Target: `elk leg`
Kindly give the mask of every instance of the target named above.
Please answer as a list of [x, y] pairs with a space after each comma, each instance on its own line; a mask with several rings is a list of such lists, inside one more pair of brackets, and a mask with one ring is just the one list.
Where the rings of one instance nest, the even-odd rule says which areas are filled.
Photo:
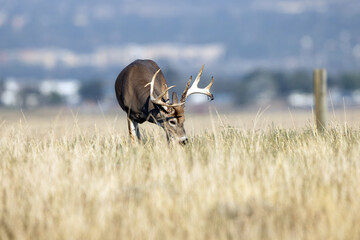
[[133, 141], [134, 143], [135, 141], [135, 134], [137, 138], [139, 141], [140, 139], [140, 132], [138, 127], [138, 123], [128, 118], [128, 126], [129, 134], [131, 138]]
[[133, 122], [133, 123], [135, 127], [136, 135], [138, 140], [140, 140], [141, 136], [140, 138], [140, 133], [139, 129], [138, 124], [137, 122]]

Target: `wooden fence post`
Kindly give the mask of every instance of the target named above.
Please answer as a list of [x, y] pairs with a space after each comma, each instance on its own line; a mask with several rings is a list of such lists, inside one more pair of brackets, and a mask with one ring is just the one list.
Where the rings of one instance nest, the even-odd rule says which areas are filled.
[[313, 78], [314, 76], [314, 94], [315, 106], [316, 120], [316, 124], [318, 131], [322, 131], [321, 132], [325, 130], [327, 125], [327, 113], [328, 109], [327, 104], [327, 77], [326, 70], [324, 69], [316, 69], [315, 68]]

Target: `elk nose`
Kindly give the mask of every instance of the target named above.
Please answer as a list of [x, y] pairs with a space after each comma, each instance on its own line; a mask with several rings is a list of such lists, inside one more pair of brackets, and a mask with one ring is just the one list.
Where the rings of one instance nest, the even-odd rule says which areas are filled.
[[188, 138], [185, 136], [181, 138], [180, 141], [181, 144], [184, 145], [188, 143]]

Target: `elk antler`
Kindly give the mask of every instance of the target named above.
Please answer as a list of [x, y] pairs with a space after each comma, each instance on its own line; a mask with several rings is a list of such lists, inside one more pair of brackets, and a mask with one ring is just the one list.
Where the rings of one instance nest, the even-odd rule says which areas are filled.
[[185, 102], [187, 95], [188, 90], [190, 86], [190, 84], [192, 80], [192, 76], [190, 76], [188, 83], [187, 83], [184, 91], [181, 96], [180, 102]]
[[203, 70], [204, 68], [204, 64], [201, 69], [194, 82], [190, 88], [189, 87], [191, 80], [191, 76], [190, 78], [183, 93], [181, 98], [181, 102], [185, 102], [186, 98], [192, 94], [197, 93], [204, 94], [208, 96], [212, 100], [214, 99], [213, 95], [210, 91], [210, 89], [213, 84], [213, 78], [212, 76], [210, 84], [206, 87], [204, 88], [199, 88], [198, 85]]
[[167, 107], [174, 107], [179, 106], [185, 104], [183, 103], [169, 104], [163, 101], [162, 102], [162, 97], [171, 89], [176, 86], [171, 86], [169, 87], [157, 97], [154, 96], [154, 83], [156, 78], [158, 74], [161, 70], [159, 69], [153, 76], [151, 82], [146, 84], [144, 87], [148, 87], [146, 86], [150, 85], [150, 100], [155, 104]]

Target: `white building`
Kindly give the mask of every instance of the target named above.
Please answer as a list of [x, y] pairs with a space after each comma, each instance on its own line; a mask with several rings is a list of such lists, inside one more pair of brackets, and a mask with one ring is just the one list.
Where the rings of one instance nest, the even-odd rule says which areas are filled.
[[62, 97], [66, 104], [71, 105], [75, 105], [79, 104], [81, 99], [79, 93], [80, 88], [81, 86], [79, 81], [75, 79], [46, 79], [40, 83], [39, 88], [40, 93], [45, 96], [48, 96], [54, 93], [60, 95], [58, 96]]
[[81, 99], [79, 92], [81, 86], [79, 81], [74, 79], [47, 79], [42, 81], [38, 80], [30, 79], [25, 79], [7, 78], [3, 83], [2, 91], [0, 93], [0, 104], [9, 107], [21, 107], [25, 108], [30, 107], [30, 108], [37, 107], [41, 105], [45, 105], [51, 103], [50, 100], [52, 94], [56, 94], [61, 100], [61, 102], [67, 105], [72, 106], [79, 104]]

